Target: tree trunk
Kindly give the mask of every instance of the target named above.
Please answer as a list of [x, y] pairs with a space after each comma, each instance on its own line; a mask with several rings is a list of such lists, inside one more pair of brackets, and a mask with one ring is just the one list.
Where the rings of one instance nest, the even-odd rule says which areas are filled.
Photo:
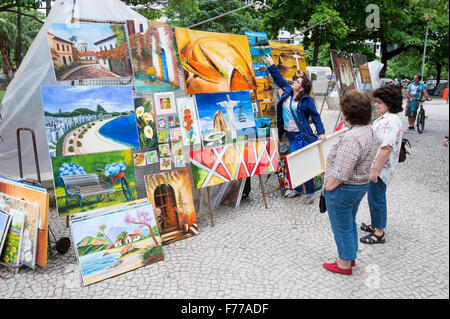
[[381, 56], [381, 63], [383, 63], [383, 66], [380, 72], [379, 77], [379, 78], [383, 78], [385, 75], [385, 74], [387, 67], [387, 62], [389, 58], [388, 55], [387, 51], [387, 47], [386, 43], [382, 42], [381, 41], [381, 46], [380, 50]]
[[22, 28], [21, 17], [21, 13], [20, 0], [17, 7], [17, 36], [16, 47], [14, 57], [14, 61], [16, 66], [16, 70], [18, 70], [22, 60]]
[[439, 85], [441, 76], [442, 68], [442, 64], [439, 62], [437, 62], [436, 67], [436, 89], [438, 85]]
[[313, 54], [312, 66], [317, 66], [318, 62], [318, 57], [319, 53], [320, 45], [318, 37], [319, 33], [319, 28], [317, 27], [315, 27], [313, 33], [313, 43], [314, 47]]
[[46, 5], [46, 16], [48, 16], [51, 9], [51, 0], [47, 0], [45, 1]]
[[3, 67], [7, 80], [8, 84], [13, 79], [14, 75], [10, 59], [10, 49], [9, 47], [7, 38], [0, 36], [0, 51], [2, 56], [3, 62]]

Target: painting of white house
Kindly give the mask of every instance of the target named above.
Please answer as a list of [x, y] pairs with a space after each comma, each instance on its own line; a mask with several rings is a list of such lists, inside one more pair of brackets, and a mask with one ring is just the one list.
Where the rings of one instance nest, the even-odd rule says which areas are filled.
[[156, 222], [152, 205], [146, 200], [137, 200], [137, 201], [101, 210], [96, 210], [86, 213], [80, 213], [72, 216], [70, 223], [76, 253], [81, 269], [83, 284], [88, 285], [163, 260], [164, 258], [161, 242], [161, 237]]

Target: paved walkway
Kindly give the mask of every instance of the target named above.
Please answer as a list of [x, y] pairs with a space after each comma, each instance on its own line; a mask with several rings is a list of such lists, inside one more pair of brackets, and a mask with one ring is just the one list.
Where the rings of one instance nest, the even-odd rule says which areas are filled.
[[[277, 191], [267, 197], [270, 208], [266, 210], [260, 196], [257, 177], [253, 179], [251, 197], [243, 201], [239, 210], [221, 206], [215, 213], [216, 227], [211, 227], [207, 215], [198, 219], [200, 235], [163, 247], [166, 260], [86, 287], [81, 286], [80, 273], [73, 247], [64, 255], [53, 254], [46, 269], [39, 268], [35, 271], [23, 269], [12, 279], [0, 280], [0, 296], [4, 298], [257, 298], [343, 298], [360, 299], [397, 298], [414, 299], [449, 298], [449, 149], [442, 146], [443, 137], [448, 129], [449, 106], [442, 100], [436, 99], [425, 107], [428, 117], [424, 133], [408, 132], [404, 135], [413, 144], [407, 161], [401, 164], [398, 172], [388, 189], [388, 225], [385, 245], [361, 246], [353, 276], [348, 277], [327, 272], [320, 265], [325, 261], [333, 261], [337, 254], [327, 215], [318, 213], [317, 203], [305, 207], [303, 197], [283, 199]], [[65, 228], [65, 218], [57, 218], [56, 212], [52, 211], [50, 222], [57, 237], [70, 236], [70, 230]], [[362, 202], [357, 218], [358, 223], [370, 221], [366, 196]], [[324, 110], [323, 117], [327, 130], [332, 129], [336, 120], [336, 112]], [[277, 179], [273, 177], [266, 183], [268, 188], [277, 186]], [[407, 119], [402, 116], [404, 126]]]

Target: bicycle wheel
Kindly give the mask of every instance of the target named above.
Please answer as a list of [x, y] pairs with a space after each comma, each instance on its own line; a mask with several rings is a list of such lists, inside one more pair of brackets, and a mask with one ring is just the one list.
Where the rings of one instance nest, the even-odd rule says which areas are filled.
[[121, 184], [124, 195], [128, 202], [129, 201], [133, 199], [131, 191], [128, 183], [126, 179], [124, 178], [121, 179]]
[[425, 119], [425, 112], [423, 108], [422, 107], [419, 111], [417, 119], [417, 129], [419, 133], [419, 134], [423, 133], [424, 129]]

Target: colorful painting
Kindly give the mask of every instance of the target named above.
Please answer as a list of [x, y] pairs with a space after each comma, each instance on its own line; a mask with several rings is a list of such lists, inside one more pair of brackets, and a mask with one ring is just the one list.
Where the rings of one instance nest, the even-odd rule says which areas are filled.
[[182, 139], [184, 145], [192, 145], [201, 143], [199, 123], [198, 124], [197, 110], [195, 106], [195, 102], [193, 98], [188, 97], [184, 98], [177, 98], [177, 103], [182, 133]]
[[176, 113], [177, 111], [175, 102], [175, 98], [173, 92], [166, 92], [162, 93], [155, 93], [154, 96], [156, 108], [156, 114], [159, 115], [169, 114]]
[[125, 34], [125, 29], [123, 25], [97, 23], [93, 24], [83, 24], [55, 23], [50, 26], [47, 36], [52, 60], [57, 81], [67, 81], [89, 79], [127, 77], [133, 76], [133, 72], [131, 68], [131, 60]]
[[95, 210], [86, 215], [78, 214], [71, 219], [70, 224], [76, 254], [81, 270], [83, 284], [88, 285], [151, 264], [164, 260], [161, 238], [157, 225], [152, 205], [146, 200], [138, 200], [133, 205], [119, 206], [112, 210], [107, 208], [104, 212]]
[[185, 155], [175, 155], [174, 158], [174, 166], [177, 168], [181, 168], [186, 167]]
[[236, 141], [241, 141], [251, 139], [256, 137], [254, 114], [252, 104], [250, 97], [249, 91], [238, 91], [240, 92], [219, 93], [199, 94], [195, 96], [196, 100], [203, 141], [205, 146], [212, 146], [232, 143]]
[[355, 85], [353, 76], [352, 67], [351, 61], [348, 59], [340, 58], [336, 58], [335, 62], [335, 66], [337, 70], [337, 74], [339, 79], [340, 84], [342, 93], [344, 93], [349, 90], [355, 89]]
[[150, 98], [137, 98], [134, 100], [135, 108], [136, 120], [139, 138], [140, 148], [150, 148], [157, 144], [156, 130], [155, 117], [155, 113], [153, 105], [153, 100]]
[[181, 141], [182, 137], [182, 133], [181, 128], [173, 128], [171, 129], [170, 130], [170, 139], [172, 142], [176, 142]]
[[3, 250], [0, 256], [0, 261], [10, 266], [12, 266], [15, 268], [8, 268], [11, 272], [15, 274], [19, 271], [21, 247], [25, 221], [25, 215], [18, 211], [13, 209], [8, 212], [11, 216], [11, 221], [8, 233], [7, 233], [5, 242]]
[[253, 64], [253, 66], [256, 78], [257, 77], [268, 77], [269, 75], [267, 68], [268, 67], [264, 64]]
[[173, 115], [168, 117], [169, 127], [172, 128], [179, 127], [180, 125], [180, 121], [178, 115]]
[[169, 138], [170, 138], [168, 130], [160, 130], [162, 131], [158, 131], [157, 134], [158, 143], [165, 143], [169, 142]]
[[255, 119], [257, 134], [258, 138], [263, 138], [270, 137], [271, 119], [270, 117], [260, 117]]
[[167, 142], [166, 144], [160, 144], [158, 145], [159, 149], [159, 156], [162, 157], [169, 156], [171, 155], [170, 146]]
[[153, 150], [145, 153], [146, 157], [147, 164], [149, 165], [158, 163], [158, 155], [156, 150]]
[[183, 146], [182, 142], [174, 142], [176, 143], [172, 143], [172, 154], [175, 155], [182, 155], [183, 153]]
[[157, 126], [158, 130], [167, 129], [168, 127], [167, 118], [165, 117], [158, 117], [157, 120]]
[[294, 77], [298, 77], [306, 73], [306, 66], [303, 47], [275, 41], [269, 41], [270, 47], [272, 51], [272, 57], [280, 72], [283, 76], [288, 82], [292, 82]]
[[172, 168], [172, 162], [170, 157], [162, 158], [161, 156], [160, 161], [160, 170], [171, 170]]
[[277, 127], [276, 124], [276, 119], [277, 121], [276, 114], [276, 107], [275, 102], [271, 101], [262, 101], [258, 103], [260, 103], [261, 115], [263, 117], [270, 117], [271, 121], [271, 127]]
[[39, 207], [39, 219], [40, 223], [38, 229], [37, 249], [36, 258], [36, 263], [44, 268], [47, 264], [48, 232], [49, 197], [47, 189], [24, 183], [2, 177], [0, 177], [0, 192], [16, 198], [19, 198], [31, 203], [38, 203]]
[[141, 20], [127, 20], [127, 26], [129, 38], [135, 78], [136, 92], [140, 93], [145, 92], [172, 91], [179, 89], [180, 83], [176, 56], [174, 48], [174, 41], [172, 29], [169, 25], [161, 22]]
[[32, 269], [35, 269], [36, 256], [38, 243], [39, 212], [39, 204], [30, 202], [2, 193], [0, 193], [0, 209], [7, 212], [17, 211], [25, 215], [23, 227], [23, 235], [21, 239], [20, 250], [20, 263], [27, 266]]
[[268, 139], [250, 142], [237, 143], [223, 146], [191, 151], [190, 154], [192, 171], [195, 188], [199, 189], [227, 182], [257, 175], [273, 173], [277, 171], [278, 163], [278, 154], [276, 144], [273, 139]]
[[11, 221], [11, 217], [10, 214], [0, 209], [0, 253], [2, 252], [4, 243], [6, 239], [6, 237], [8, 233]]
[[132, 91], [130, 86], [41, 86], [41, 92], [45, 126], [50, 155], [51, 157], [83, 154], [139, 148], [139, 141]]
[[247, 31], [243, 33], [247, 36], [250, 48], [250, 52], [252, 56], [259, 56], [272, 55], [272, 53], [269, 45], [269, 41], [265, 32], [255, 32]]
[[257, 100], [260, 100], [273, 99], [274, 95], [273, 94], [273, 90], [272, 86], [271, 81], [270, 79], [256, 79], [257, 86], [256, 90], [256, 94]]
[[187, 169], [173, 170], [169, 172], [164, 172], [160, 174], [148, 175], [144, 177], [146, 186], [147, 197], [154, 207], [155, 213], [160, 231], [163, 244], [168, 244], [198, 234], [198, 226], [196, 222], [195, 208], [188, 168]]
[[[133, 158], [131, 150], [107, 152], [73, 156], [60, 157], [52, 158], [53, 176], [54, 177], [57, 206], [59, 216], [65, 216], [84, 211], [107, 207], [133, 200], [137, 198], [136, 192], [135, 179], [133, 164]], [[85, 188], [87, 186], [91, 187], [91, 189]]]
[[133, 160], [134, 166], [145, 166], [146, 164], [146, 158], [145, 153], [134, 153], [133, 156]]
[[252, 90], [256, 88], [255, 78], [248, 41], [246, 35], [226, 34], [200, 31], [182, 28], [174, 28], [183, 73], [186, 92], [187, 95], [206, 93], [211, 93], [235, 91]]
[[369, 68], [367, 65], [360, 65], [359, 67], [361, 78], [362, 83], [371, 83], [371, 78]]

